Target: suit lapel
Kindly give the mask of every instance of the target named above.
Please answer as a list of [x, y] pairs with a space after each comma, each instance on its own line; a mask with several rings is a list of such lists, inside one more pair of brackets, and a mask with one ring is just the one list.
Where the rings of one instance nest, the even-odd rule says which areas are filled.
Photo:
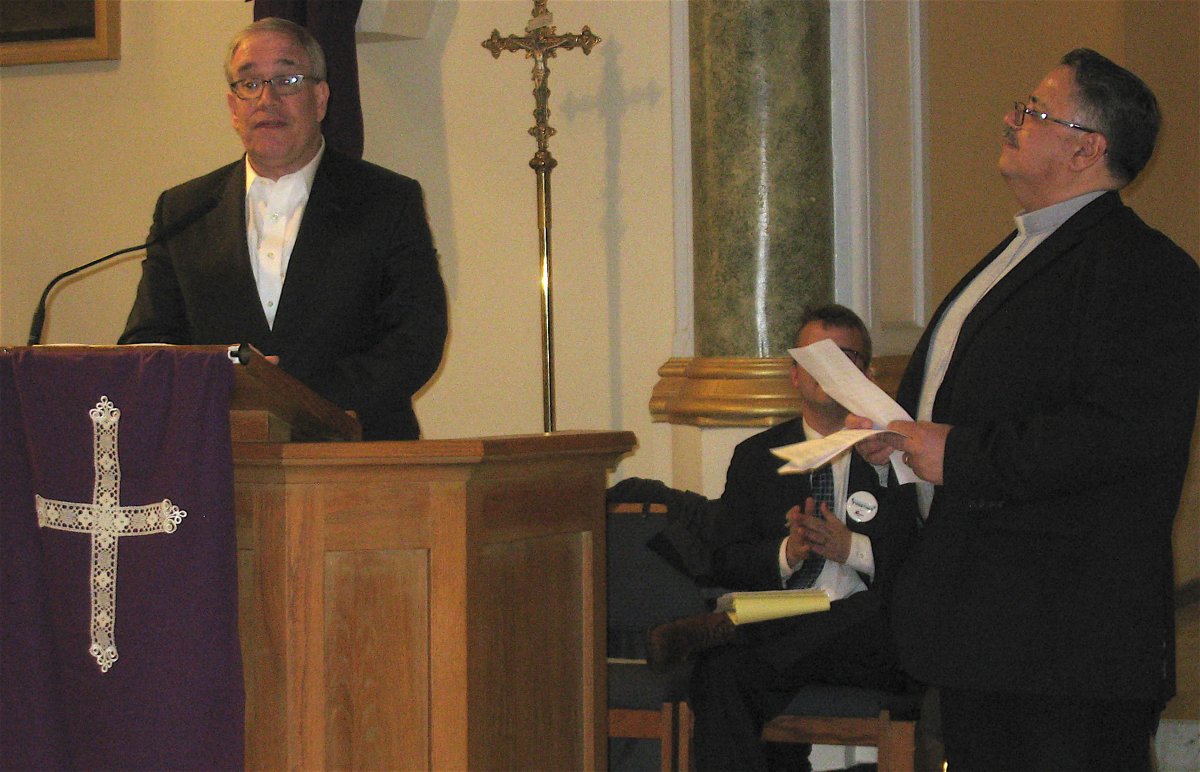
[[[964, 321], [942, 387], [953, 382], [953, 373], [962, 355], [983, 324], [1002, 307], [1017, 290], [1077, 244], [1097, 221], [1121, 206], [1119, 194], [1111, 192], [1099, 197], [1070, 218], [987, 292]], [[916, 410], [921, 386], [924, 378], [925, 362], [935, 323], [964, 288], [1007, 247], [1016, 235], [1015, 230], [970, 271], [960, 281], [942, 302], [915, 348], [898, 391], [899, 403], [912, 413]], [[939, 402], [943, 395], [939, 392]]]
[[266, 340], [270, 334], [253, 275], [247, 241], [245, 159], [237, 163], [227, 180], [217, 208], [215, 221], [220, 225], [207, 233], [211, 241], [206, 250], [211, 259], [220, 262], [217, 274], [227, 277], [227, 312], [241, 318], [240, 326], [251, 333], [247, 340], [259, 341]]
[[[876, 497], [877, 503], [882, 502], [884, 492], [879, 483], [879, 478], [875, 468], [859, 456], [852, 455], [850, 463], [848, 478], [847, 498], [862, 490]], [[846, 526], [851, 530], [873, 537], [881, 521], [875, 518], [862, 522], [856, 520], [847, 514], [845, 521]], [[848, 452], [855, 453], [853, 449]]]
[[924, 380], [926, 358], [936, 324], [950, 305], [973, 280], [982, 271], [1003, 252], [1016, 235], [1014, 230], [996, 247], [966, 274], [945, 297], [932, 316], [914, 350], [897, 391], [897, 402], [911, 415], [916, 416], [922, 384]]
[[339, 227], [343, 188], [338, 155], [328, 147], [318, 167], [294, 247], [288, 262], [287, 274], [282, 290], [274, 326], [276, 333], [287, 330], [289, 326], [303, 320], [310, 305], [306, 298], [321, 287], [321, 276], [331, 258]]
[[[867, 491], [876, 496], [881, 492], [877, 472], [868, 462], [856, 456], [854, 449], [846, 451], [851, 454], [847, 477], [847, 497], [858, 491]], [[799, 478], [797, 483], [803, 490], [803, 499], [811, 495], [811, 472], [792, 476]], [[796, 419], [796, 426], [793, 436], [787, 439], [788, 444], [807, 440], [801, 419]], [[860, 523], [847, 516], [845, 523], [852, 531], [869, 532], [871, 527], [869, 523]]]
[[1096, 199], [1071, 217], [1040, 244], [983, 296], [964, 321], [944, 382], [951, 382], [953, 372], [961, 356], [983, 324], [1007, 303], [1020, 288], [1077, 245], [1096, 222], [1121, 204], [1117, 193], [1108, 193]]

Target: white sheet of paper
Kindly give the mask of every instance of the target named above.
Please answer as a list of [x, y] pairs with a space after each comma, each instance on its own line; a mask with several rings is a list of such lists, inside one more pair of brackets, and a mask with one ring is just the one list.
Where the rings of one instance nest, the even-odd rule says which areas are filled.
[[[884, 430], [889, 422], [895, 420], [913, 421], [912, 417], [853, 364], [832, 339], [826, 338], [802, 348], [788, 349], [791, 355], [820, 385], [824, 391], [853, 413], [871, 419], [877, 429]], [[903, 461], [901, 451], [895, 451], [889, 458], [900, 483], [916, 482], [919, 478]], [[830, 435], [836, 438], [847, 430]]]
[[858, 442], [869, 437], [885, 432], [885, 429], [870, 429], [856, 430], [846, 429], [820, 439], [797, 443], [770, 449], [773, 454], [787, 462], [777, 470], [779, 474], [804, 473], [825, 465]]

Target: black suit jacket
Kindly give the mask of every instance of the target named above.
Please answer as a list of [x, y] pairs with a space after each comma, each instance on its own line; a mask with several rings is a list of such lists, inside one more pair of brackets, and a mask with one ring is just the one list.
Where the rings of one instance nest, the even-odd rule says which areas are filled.
[[[914, 676], [931, 683], [971, 689], [1087, 697], [1164, 699], [1173, 693], [1172, 582], [1171, 531], [1186, 468], [1200, 379], [1200, 272], [1192, 259], [1160, 233], [1149, 228], [1112, 191], [1091, 202], [1043, 242], [993, 288], [967, 317], [933, 408], [932, 420], [953, 425], [945, 446], [944, 483], [936, 492], [928, 522], [895, 587], [893, 624], [903, 662]], [[898, 393], [900, 403], [915, 415], [933, 323], [916, 348]], [[1011, 235], [962, 280], [935, 314], [935, 321], [966, 284], [1011, 241]]]
[[[266, 354], [279, 355], [281, 367], [336, 404], [358, 412], [366, 439], [416, 439], [420, 434], [410, 397], [432, 377], [440, 362], [447, 330], [446, 299], [418, 182], [327, 148], [319, 165], [290, 260], [273, 328], [267, 326], [252, 274], [246, 236], [244, 160], [164, 192], [159, 198], [149, 239], [165, 232], [169, 238], [148, 248], [137, 296], [119, 343], [226, 344], [249, 342]], [[200, 214], [199, 218], [172, 236], [171, 232]]]
[[[777, 469], [784, 464], [769, 449], [805, 440], [802, 420], [797, 418], [750, 437], [738, 445], [733, 454], [715, 528], [713, 562], [716, 582], [733, 590], [780, 590], [779, 557], [780, 542], [787, 536], [785, 514], [793, 505], [802, 505], [811, 494], [809, 474], [779, 475]], [[760, 647], [760, 655], [780, 668], [786, 667], [841, 633], [881, 614], [885, 601], [888, 584], [916, 538], [919, 517], [912, 485], [882, 487], [875, 469], [855, 453], [850, 460], [848, 492], [868, 491], [878, 498], [879, 508], [875, 517], [861, 524], [847, 517], [847, 527], [870, 538], [875, 562], [874, 580], [864, 576], [869, 590], [832, 603], [830, 612], [753, 625], [756, 637], [771, 640], [770, 647]], [[884, 645], [882, 641], [871, 641], [870, 645]]]

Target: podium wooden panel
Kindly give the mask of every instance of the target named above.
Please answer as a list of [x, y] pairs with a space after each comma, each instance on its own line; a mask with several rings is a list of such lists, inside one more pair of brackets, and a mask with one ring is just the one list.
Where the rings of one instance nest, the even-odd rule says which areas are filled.
[[636, 442], [629, 432], [565, 432], [545, 435], [419, 442], [237, 443], [234, 451], [239, 558], [241, 636], [247, 685], [247, 769], [605, 769], [606, 759], [604, 494], [607, 470]]

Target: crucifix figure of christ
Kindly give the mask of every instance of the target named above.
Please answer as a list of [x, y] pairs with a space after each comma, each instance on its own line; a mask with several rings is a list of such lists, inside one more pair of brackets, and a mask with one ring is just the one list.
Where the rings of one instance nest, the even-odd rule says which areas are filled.
[[118, 657], [115, 638], [117, 565], [118, 544], [121, 537], [174, 532], [187, 513], [167, 499], [148, 505], [121, 507], [120, 502], [120, 468], [118, 450], [119, 409], [104, 396], [89, 413], [93, 425], [94, 475], [93, 501], [89, 503], [66, 502], [35, 496], [39, 527], [90, 534], [92, 538], [90, 580], [91, 604], [91, 643], [89, 652], [97, 661], [102, 672], [107, 672]]
[[558, 34], [547, 6], [548, 0], [535, 0], [531, 18], [522, 37], [511, 34], [503, 38], [495, 28], [490, 37], [481, 44], [498, 59], [502, 51], [524, 51], [527, 58], [534, 59], [532, 74], [535, 107], [533, 114], [536, 124], [528, 130], [537, 142], [537, 151], [529, 163], [536, 175], [541, 281], [541, 311], [544, 432], [555, 431], [553, 324], [551, 250], [551, 196], [550, 173], [557, 164], [548, 147], [549, 138], [557, 132], [549, 124], [549, 94], [548, 79], [550, 72], [547, 62], [559, 49], [572, 50], [578, 47], [587, 55], [600, 40], [585, 24], [581, 33]]

